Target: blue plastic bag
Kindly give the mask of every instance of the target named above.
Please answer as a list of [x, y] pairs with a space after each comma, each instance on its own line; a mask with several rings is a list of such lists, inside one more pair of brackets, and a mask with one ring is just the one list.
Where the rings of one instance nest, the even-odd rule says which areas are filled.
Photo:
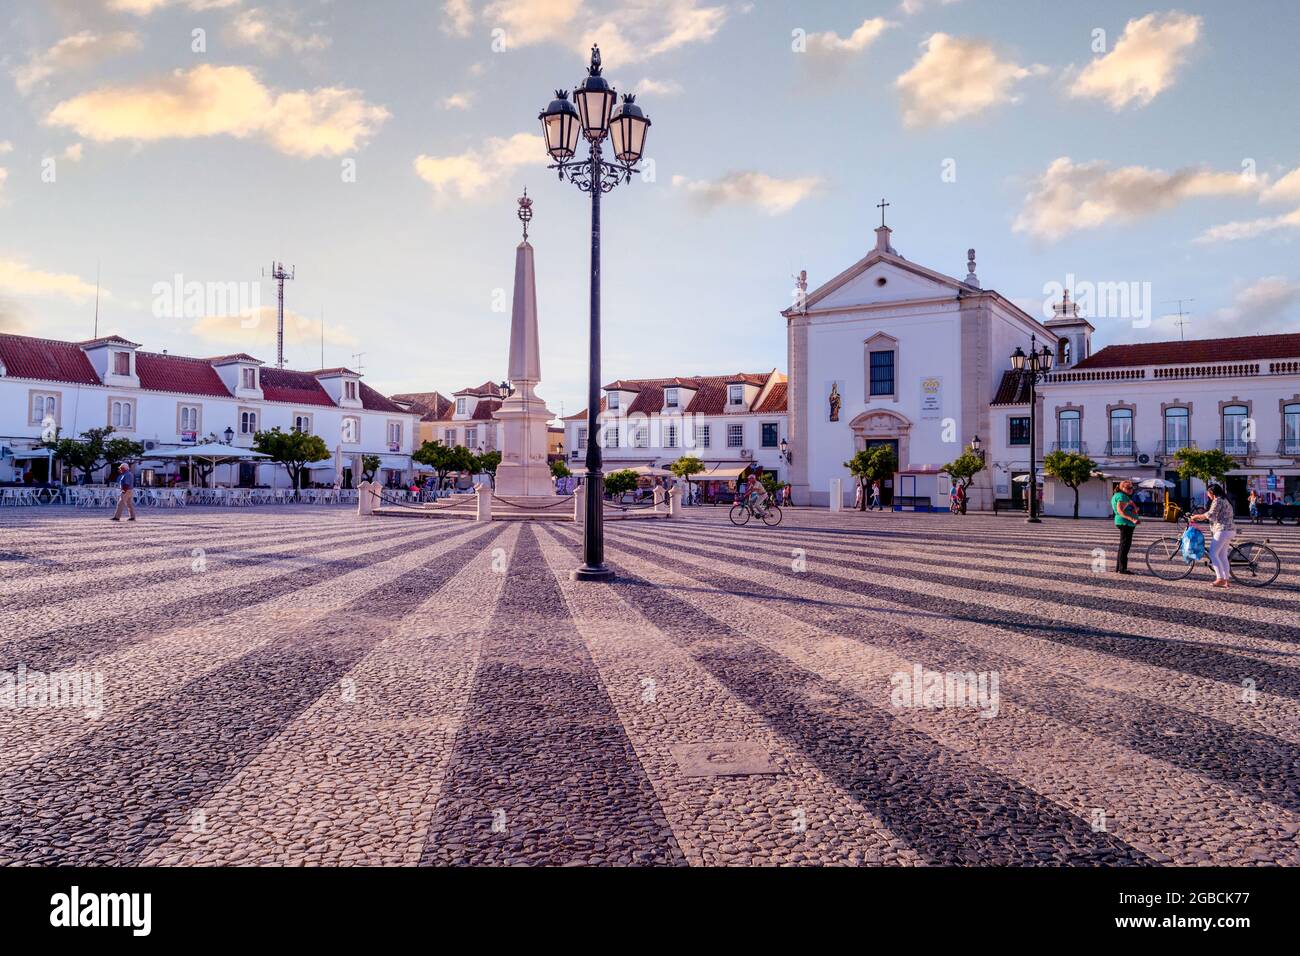
[[1180, 543], [1180, 549], [1184, 559], [1188, 564], [1201, 559], [1205, 553], [1205, 543], [1204, 534], [1198, 529], [1194, 527], [1189, 527], [1182, 536]]

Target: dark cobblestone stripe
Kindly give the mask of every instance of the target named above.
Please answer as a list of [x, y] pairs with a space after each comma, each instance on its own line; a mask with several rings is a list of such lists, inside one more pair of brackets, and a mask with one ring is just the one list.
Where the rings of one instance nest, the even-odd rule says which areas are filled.
[[[413, 532], [401, 537], [388, 532], [370, 540], [385, 542], [383, 546], [351, 554], [343, 558], [321, 561], [314, 566], [285, 568], [282, 573], [185, 598], [168, 603], [160, 593], [153, 603], [144, 604], [116, 617], [96, 620], [92, 626], [79, 621], [42, 633], [18, 636], [0, 643], [0, 670], [16, 668], [20, 662], [32, 670], [48, 671], [110, 653], [174, 627], [203, 622], [372, 565], [378, 556], [391, 547], [419, 544], [465, 530], [462, 525], [454, 529], [439, 526], [437, 530], [420, 528], [423, 534]], [[324, 535], [319, 539], [323, 547], [333, 543], [331, 538]], [[311, 559], [300, 554], [291, 559], [297, 562]]]
[[[487, 628], [474, 688], [444, 781], [421, 861], [422, 865], [685, 864], [685, 859], [575, 627], [562, 594], [541, 553], [533, 528], [524, 524], [492, 624]], [[494, 814], [498, 812], [503, 831], [493, 832]]]
[[[1080, 686], [1077, 680], [1059, 678], [1037, 663], [1028, 663], [975, 646], [893, 623], [882, 626], [865, 607], [844, 612], [813, 602], [801, 602], [795, 595], [760, 583], [693, 566], [683, 573], [727, 593], [743, 592], [781, 604], [783, 613], [865, 645], [881, 647], [937, 671], [985, 671], [1036, 668], [1035, 684], [1004, 681], [999, 688], [1002, 697], [1034, 711], [1111, 740], [1127, 748], [1205, 776], [1249, 796], [1292, 810], [1300, 810], [1300, 748], [1271, 735], [1241, 729], [1225, 722], [1146, 699], [1135, 699], [1110, 690]], [[850, 582], [842, 582], [839, 588], [848, 591]], [[730, 551], [738, 560], [744, 553]]]
[[[1215, 680], [1238, 687], [1244, 676], [1255, 679], [1259, 687], [1282, 696], [1300, 699], [1300, 671], [1208, 648], [1198, 642], [1169, 637], [1163, 639], [1088, 626], [974, 602], [949, 599], [882, 584], [845, 580], [810, 569], [801, 577], [859, 596], [874, 597], [950, 618], [1008, 628], [1031, 637]], [[908, 569], [893, 572], [873, 567], [870, 572], [910, 580], [921, 580], [983, 593], [993, 589], [984, 582], [967, 581], [955, 584], [963, 579]], [[707, 558], [717, 558], [717, 548], [694, 547], [699, 538], [673, 536], [672, 546], [685, 552]], [[752, 550], [785, 558], [790, 551], [770, 548], [755, 540], [747, 546]], [[620, 544], [631, 533], [621, 529], [615, 535]], [[1042, 600], [1038, 592], [1026, 591], [1031, 600]], [[1055, 603], [1072, 604], [1074, 600], [1061, 598]]]
[[345, 674], [388, 633], [385, 622], [395, 622], [425, 601], [506, 529], [497, 525], [362, 596], [307, 630], [284, 635], [250, 653], [179, 688], [173, 696], [151, 704], [31, 766], [0, 775], [0, 862], [49, 865], [130, 865], [177, 828], [190, 825], [190, 813], [217, 793], [262, 747]]
[[[1149, 865], [1151, 859], [1108, 833], [1094, 833], [1085, 821], [1034, 791], [948, 749], [902, 723], [861, 697], [789, 662], [692, 605], [673, 596], [670, 588], [656, 585], [611, 562], [619, 573], [620, 594], [778, 732], [787, 737], [841, 787], [932, 863], [951, 865]], [[634, 547], [621, 530], [610, 544], [653, 563], [663, 556]], [[559, 534], [572, 546], [576, 541], [567, 529]]]

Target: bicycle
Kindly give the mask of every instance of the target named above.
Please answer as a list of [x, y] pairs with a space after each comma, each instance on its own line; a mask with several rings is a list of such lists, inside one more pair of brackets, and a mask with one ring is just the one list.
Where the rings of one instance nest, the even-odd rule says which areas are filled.
[[732, 523], [737, 526], [743, 526], [749, 521], [750, 517], [756, 517], [769, 527], [773, 527], [779, 524], [783, 518], [780, 508], [769, 498], [764, 498], [752, 506], [743, 499], [735, 503], [729, 511], [729, 517]]
[[[1267, 538], [1263, 542], [1241, 539], [1230, 544], [1228, 559], [1230, 575], [1233, 582], [1250, 587], [1264, 587], [1276, 580], [1281, 570], [1281, 561], [1276, 552], [1267, 545]], [[1181, 536], [1161, 536], [1147, 546], [1145, 557], [1148, 569], [1154, 576], [1167, 581], [1181, 580], [1191, 574], [1197, 562], [1186, 560], [1181, 552]], [[1185, 515], [1179, 515], [1178, 522], [1184, 532], [1191, 525]], [[1200, 560], [1209, 567], [1208, 542], [1206, 553]]]

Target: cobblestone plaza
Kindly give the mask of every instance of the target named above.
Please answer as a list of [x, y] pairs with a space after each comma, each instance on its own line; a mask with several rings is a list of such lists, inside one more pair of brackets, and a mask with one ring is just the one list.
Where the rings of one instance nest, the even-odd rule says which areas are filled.
[[683, 520], [611, 523], [606, 531], [615, 584], [573, 584], [581, 529], [566, 523], [359, 518], [346, 509], [289, 507], [248, 513], [209, 509], [144, 514], [133, 524], [62, 510], [33, 509], [0, 515], [0, 752], [0, 864], [300, 864], [353, 865], [560, 864], [1178, 865], [1300, 864], [1300, 533], [1293, 527], [1241, 528], [1244, 537], [1270, 537], [1285, 565], [1270, 588], [1213, 591], [1206, 570], [1173, 584], [1145, 575], [1138, 555], [1161, 526], [1139, 528], [1131, 578], [1097, 571], [1113, 562], [1114, 530], [1107, 522], [1052, 520], [1030, 529], [1015, 517], [789, 512], [780, 528], [732, 528], [721, 509], [691, 508]]

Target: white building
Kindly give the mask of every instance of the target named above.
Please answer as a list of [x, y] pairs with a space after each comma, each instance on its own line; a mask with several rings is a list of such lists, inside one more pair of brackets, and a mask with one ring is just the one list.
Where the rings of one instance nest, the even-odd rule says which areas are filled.
[[[760, 465], [780, 481], [787, 480], [788, 464], [782, 454], [781, 443], [788, 436], [787, 378], [775, 369], [767, 373], [619, 380], [605, 386], [600, 415], [604, 471], [664, 468], [687, 454], [701, 458], [707, 470], [694, 480], [732, 483], [747, 466]], [[578, 475], [583, 471], [588, 441], [587, 412], [565, 417], [564, 453], [570, 467]]]
[[461, 446], [477, 453], [501, 449], [503, 441], [503, 425], [492, 417], [507, 394], [501, 386], [489, 381], [479, 386], [456, 391], [449, 400], [437, 392], [406, 393], [390, 396], [393, 401], [419, 415], [420, 420], [416, 448], [425, 441], [437, 441], [449, 447]]
[[[1027, 350], [1032, 336], [1056, 350], [1057, 335], [995, 291], [980, 288], [972, 249], [968, 254], [968, 274], [962, 281], [908, 261], [893, 249], [889, 227], [876, 228], [876, 246], [869, 254], [783, 312], [788, 328], [793, 493], [796, 504], [827, 505], [833, 480], [839, 479], [843, 502], [852, 503], [856, 483], [844, 465], [856, 452], [882, 443], [894, 448], [900, 469], [884, 489], [886, 499], [920, 507], [947, 507], [948, 481], [938, 471], [977, 436], [987, 436], [998, 417], [991, 408], [1017, 345]], [[972, 507], [991, 507], [994, 491], [977, 483], [971, 494]]]
[[[1300, 333], [1108, 346], [1091, 355], [1086, 340], [1091, 328], [1081, 329], [1078, 318], [1071, 334], [1082, 334], [1085, 346], [1059, 364], [1040, 388], [1040, 414], [1047, 441], [1039, 453], [1059, 449], [1083, 452], [1097, 462], [1099, 472], [1116, 477], [1158, 477], [1177, 482], [1172, 496], [1183, 502], [1204, 500], [1203, 484], [1179, 477], [1173, 455], [1180, 447], [1219, 448], [1239, 463], [1226, 477], [1226, 489], [1242, 512], [1250, 489], [1255, 489], [1264, 501], [1294, 501], [1300, 497]], [[1079, 489], [1082, 515], [1108, 516], [1112, 481], [1095, 479]], [[1049, 479], [1044, 485], [1044, 511], [1048, 514], [1072, 514], [1074, 492]], [[1005, 442], [991, 445], [991, 455], [1020, 473], [1027, 468], [1027, 447], [1010, 448]], [[1018, 406], [1002, 406], [1006, 420], [995, 435], [999, 438], [1016, 433], [1009, 421], [1029, 414], [1023, 396]]]
[[[272, 429], [308, 431], [320, 436], [335, 456], [312, 467], [313, 480], [331, 484], [340, 470], [345, 484], [361, 481], [363, 456], [376, 455], [381, 463], [378, 480], [397, 483], [410, 477], [412, 443], [419, 418], [363, 383], [359, 374], [345, 367], [307, 372], [270, 368], [248, 354], [195, 358], [142, 351], [138, 344], [116, 335], [83, 342], [69, 342], [0, 333], [0, 481], [19, 480], [29, 469], [37, 482], [65, 475], [48, 475], [48, 454], [34, 447], [57, 427], [63, 436], [75, 438], [90, 428], [111, 426], [117, 436], [141, 442], [148, 453], [193, 445], [213, 433], [239, 447], [251, 447], [255, 431]], [[223, 483], [288, 487], [286, 468], [275, 463], [222, 466], [217, 476]]]

